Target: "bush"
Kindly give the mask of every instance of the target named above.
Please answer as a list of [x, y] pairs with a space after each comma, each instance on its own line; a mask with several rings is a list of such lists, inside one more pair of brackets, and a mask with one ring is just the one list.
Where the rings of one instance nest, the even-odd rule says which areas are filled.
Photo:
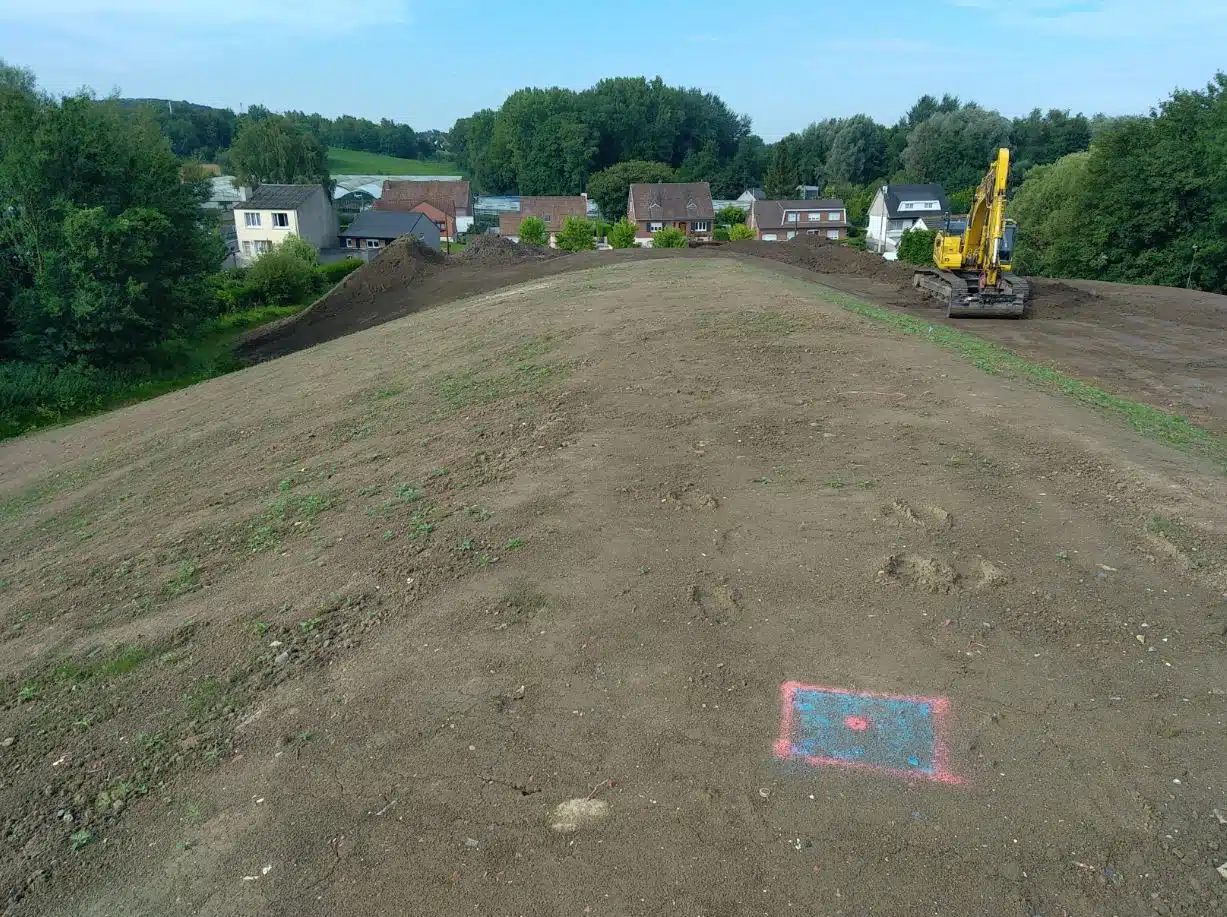
[[636, 246], [636, 225], [624, 218], [612, 225], [608, 233], [608, 239], [611, 246], [617, 249], [630, 248]]
[[562, 228], [556, 235], [557, 248], [570, 252], [590, 251], [596, 248], [596, 227], [593, 222], [585, 218], [567, 217], [564, 221]]
[[721, 209], [716, 215], [716, 224], [730, 227], [745, 223], [747, 214], [743, 209], [737, 206], [731, 205]]
[[685, 233], [678, 229], [671, 227], [667, 227], [652, 234], [654, 248], [687, 248], [687, 239]]
[[522, 244], [541, 246], [547, 245], [548, 235], [544, 222], [539, 218], [532, 215], [522, 220], [519, 227], [519, 239]]
[[866, 251], [866, 238], [862, 236], [854, 237], [850, 237], [843, 242], [847, 246], [862, 251]]
[[731, 226], [728, 231], [728, 238], [732, 241], [738, 241], [751, 240], [756, 237], [755, 231], [743, 223]]
[[216, 303], [216, 313], [225, 314], [244, 310], [254, 306], [257, 298], [257, 291], [250, 285], [247, 268], [235, 268], [218, 272], [210, 278]]
[[933, 251], [937, 230], [908, 230], [903, 233], [898, 248], [898, 256], [901, 261], [923, 266], [930, 266], [934, 265], [933, 256]]
[[728, 227], [720, 225], [716, 225], [713, 231], [713, 241], [730, 241], [730, 232]]
[[285, 241], [260, 257], [248, 271], [248, 282], [258, 302], [270, 305], [290, 305], [300, 302], [316, 290], [320, 279], [317, 271], [318, 253], [310, 244], [292, 235]]
[[318, 271], [326, 287], [331, 287], [342, 280], [346, 276], [365, 264], [361, 258], [347, 258], [336, 262], [319, 266]]

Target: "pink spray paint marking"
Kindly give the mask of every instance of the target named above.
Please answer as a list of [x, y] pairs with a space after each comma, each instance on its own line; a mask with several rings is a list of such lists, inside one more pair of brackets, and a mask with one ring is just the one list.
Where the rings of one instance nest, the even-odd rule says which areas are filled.
[[809, 765], [884, 773], [908, 779], [925, 779], [952, 785], [966, 782], [950, 770], [946, 728], [950, 705], [946, 698], [849, 691], [788, 681], [781, 686], [781, 730], [773, 751], [782, 760], [799, 760]]

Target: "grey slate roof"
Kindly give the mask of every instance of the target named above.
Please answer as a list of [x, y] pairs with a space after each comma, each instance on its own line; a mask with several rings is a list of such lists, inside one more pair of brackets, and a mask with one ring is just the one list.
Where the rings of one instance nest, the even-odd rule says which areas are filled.
[[743, 197], [747, 194], [754, 200], [766, 200], [766, 192], [760, 187], [753, 187], [745, 190], [742, 196]]
[[340, 235], [346, 237], [382, 239], [395, 239], [415, 231], [419, 223], [424, 223], [433, 227], [434, 225], [427, 216], [419, 212], [397, 211], [380, 211], [371, 209], [361, 213]]
[[[950, 209], [942, 186], [935, 184], [889, 184], [885, 186], [885, 200], [888, 216], [893, 219], [902, 218], [911, 218], [938, 213], [947, 213]], [[900, 210], [900, 204], [905, 201], [916, 201], [919, 200], [935, 200], [940, 202], [940, 211], [928, 211]]]
[[248, 201], [236, 204], [235, 210], [294, 210], [306, 203], [313, 194], [318, 191], [322, 192], [321, 185], [264, 184], [257, 187]]
[[630, 185], [630, 194], [634, 204], [635, 221], [659, 221], [714, 220], [715, 214], [708, 182], [693, 182], [688, 183], [635, 183]]

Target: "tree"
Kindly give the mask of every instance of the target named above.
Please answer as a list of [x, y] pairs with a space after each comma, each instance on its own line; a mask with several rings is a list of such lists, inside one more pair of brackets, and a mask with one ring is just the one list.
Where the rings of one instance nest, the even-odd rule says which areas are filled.
[[258, 258], [247, 274], [247, 284], [255, 290], [258, 300], [273, 305], [297, 305], [314, 292], [319, 282], [317, 273], [318, 253], [309, 243], [296, 236], [291, 235], [286, 240]]
[[624, 217], [612, 225], [608, 235], [608, 239], [611, 246], [616, 249], [630, 248], [636, 246], [636, 225]]
[[239, 120], [237, 139], [226, 157], [229, 168], [240, 184], [254, 186], [267, 183], [288, 184], [320, 184], [330, 195], [333, 185], [327, 163], [327, 150], [319, 139], [287, 117], [279, 115], [270, 115], [254, 122], [247, 117]]
[[215, 303], [206, 278], [219, 267], [225, 252], [214, 221], [200, 206], [209, 189], [203, 180], [182, 181], [180, 164], [151, 118], [123, 110], [115, 99], [99, 100], [85, 92], [60, 99], [37, 95], [26, 78], [15, 82], [4, 72], [5, 88], [0, 88], [0, 302], [0, 332], [7, 357], [65, 365], [76, 361], [115, 367], [152, 359], [166, 341], [182, 336], [210, 315]]
[[1036, 166], [1030, 170], [1009, 205], [1009, 215], [1018, 223], [1014, 270], [1023, 275], [1062, 276], [1079, 276], [1089, 270], [1086, 248], [1072, 229], [1082, 223], [1079, 212], [1083, 190], [1086, 185], [1090, 152], [1071, 154], [1049, 165]]
[[570, 252], [590, 251], [596, 248], [596, 227], [593, 222], [585, 218], [568, 216], [564, 220], [561, 230], [556, 234], [556, 243], [558, 248]]
[[587, 193], [597, 204], [603, 218], [612, 221], [626, 216], [629, 188], [632, 183], [644, 183], [667, 182], [674, 180], [674, 170], [665, 163], [636, 160], [617, 164], [593, 175], [588, 180]]
[[673, 227], [667, 227], [652, 234], [653, 244], [653, 248], [687, 248], [688, 242], [685, 233], [678, 229]]
[[831, 181], [861, 184], [883, 176], [886, 163], [886, 131], [866, 115], [858, 115], [839, 123], [826, 158], [826, 174]]
[[937, 231], [912, 229], [904, 232], [901, 237], [898, 249], [899, 260], [909, 263], [924, 266], [933, 266], [933, 252]]
[[751, 240], [755, 238], [756, 234], [754, 230], [744, 223], [736, 224], [729, 227], [729, 237], [730, 241], [736, 241]]
[[521, 221], [519, 228], [519, 239], [521, 243], [538, 246], [545, 246], [548, 241], [548, 234], [544, 222], [537, 216], [528, 216]]
[[795, 197], [797, 187], [800, 183], [797, 168], [792, 155], [792, 145], [786, 137], [776, 144], [772, 154], [771, 164], [764, 178], [765, 192], [770, 199], [790, 199]]
[[911, 132], [902, 160], [909, 179], [914, 182], [939, 184], [946, 188], [963, 188], [978, 185], [999, 147], [1009, 144], [1010, 122], [997, 113], [970, 105], [956, 111], [936, 114], [920, 124]]
[[729, 205], [716, 213], [716, 222], [718, 225], [729, 226], [744, 224], [747, 216], [746, 211], [739, 206]]

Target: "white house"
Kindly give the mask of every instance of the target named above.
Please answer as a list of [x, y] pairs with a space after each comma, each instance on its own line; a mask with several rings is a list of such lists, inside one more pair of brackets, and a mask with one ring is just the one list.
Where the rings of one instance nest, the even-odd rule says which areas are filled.
[[866, 246], [868, 250], [888, 255], [895, 254], [901, 236], [923, 218], [932, 219], [950, 212], [942, 186], [934, 184], [888, 184], [880, 187], [868, 211], [868, 227], [866, 237]]
[[338, 226], [336, 214], [325, 190], [319, 185], [291, 185], [265, 184], [257, 187], [247, 200], [234, 206], [234, 217], [240, 264], [247, 264], [291, 235], [297, 235], [320, 249], [337, 246]]

